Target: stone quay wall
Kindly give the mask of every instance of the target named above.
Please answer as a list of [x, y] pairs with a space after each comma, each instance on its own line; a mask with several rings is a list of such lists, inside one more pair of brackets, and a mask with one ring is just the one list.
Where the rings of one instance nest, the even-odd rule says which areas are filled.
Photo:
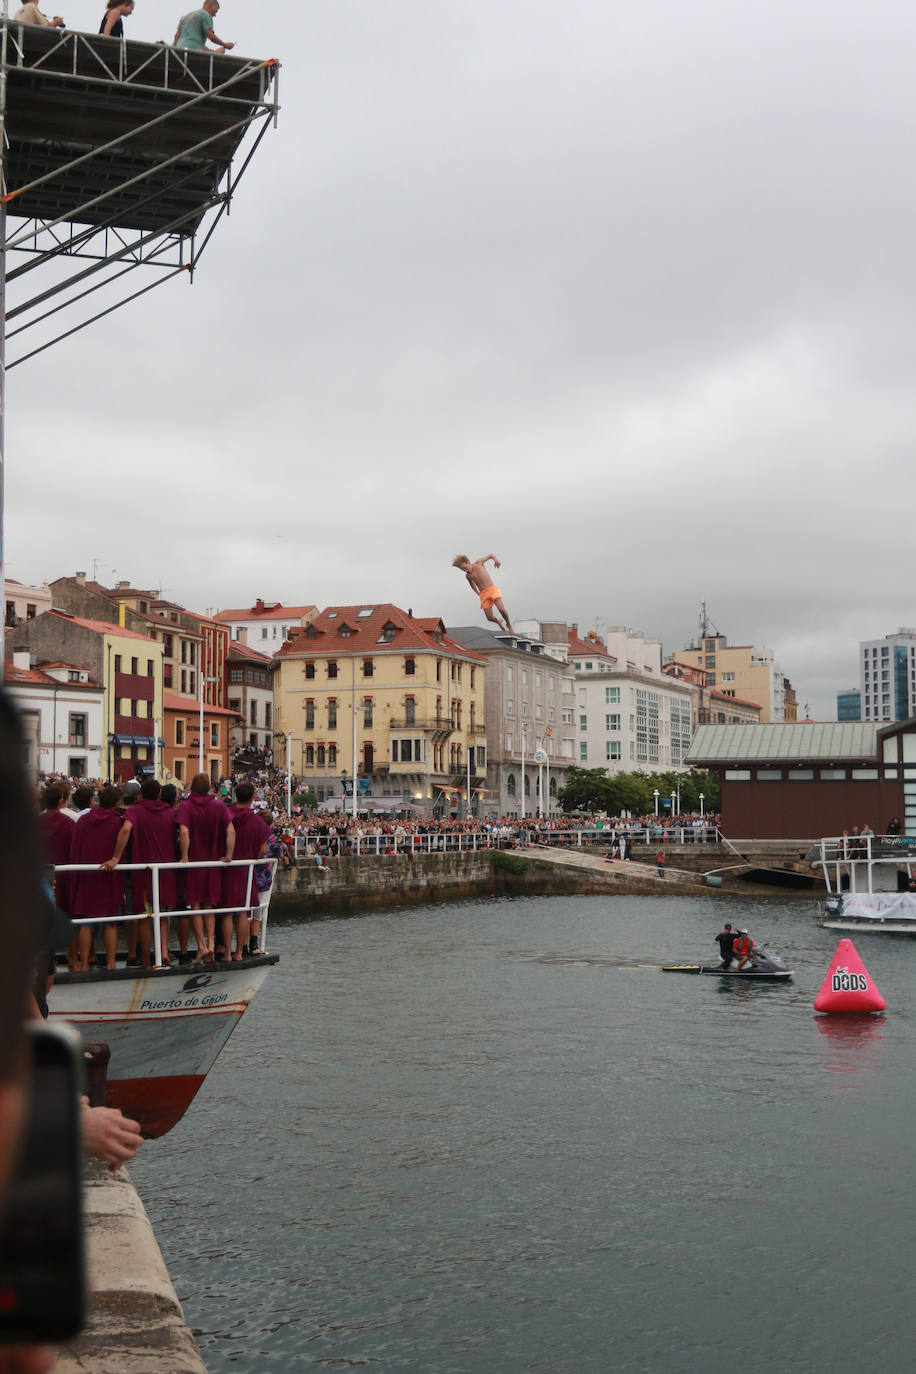
[[329, 860], [324, 870], [305, 860], [277, 873], [277, 889], [271, 905], [272, 914], [298, 913], [312, 915], [494, 895], [562, 895], [580, 893], [623, 892], [634, 895], [712, 891], [703, 885], [703, 874], [721, 871], [722, 889], [768, 890], [742, 882], [737, 876], [743, 867], [767, 867], [810, 874], [811, 868], [801, 860], [810, 841], [787, 840], [780, 846], [747, 841], [739, 853], [725, 845], [665, 846], [667, 871], [663, 884], [655, 876], [655, 848], [637, 847], [626, 864], [603, 864], [606, 849], [593, 846], [569, 849], [570, 859], [588, 855], [601, 862], [590, 868], [563, 867], [562, 856], [553, 851], [550, 861], [536, 848], [508, 851], [489, 850], [425, 854], [346, 857]]

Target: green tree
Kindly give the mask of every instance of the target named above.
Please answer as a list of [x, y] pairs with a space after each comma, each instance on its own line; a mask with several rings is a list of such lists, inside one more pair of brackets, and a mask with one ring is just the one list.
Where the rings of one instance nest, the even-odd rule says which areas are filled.
[[557, 791], [557, 799], [566, 813], [581, 812], [595, 813], [602, 812], [612, 813], [614, 803], [613, 784], [605, 769], [582, 769], [573, 767], [568, 770], [566, 785]]

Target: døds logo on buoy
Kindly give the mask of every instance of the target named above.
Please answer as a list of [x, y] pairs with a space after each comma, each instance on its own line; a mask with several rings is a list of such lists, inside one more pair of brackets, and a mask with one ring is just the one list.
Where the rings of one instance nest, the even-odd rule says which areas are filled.
[[847, 967], [837, 967], [832, 974], [832, 990], [836, 992], [857, 991], [866, 992], [869, 986], [867, 978], [864, 972], [850, 972]]

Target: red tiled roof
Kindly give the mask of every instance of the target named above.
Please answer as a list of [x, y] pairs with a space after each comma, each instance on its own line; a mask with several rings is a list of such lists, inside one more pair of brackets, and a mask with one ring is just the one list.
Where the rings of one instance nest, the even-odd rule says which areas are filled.
[[263, 654], [238, 641], [231, 641], [227, 654], [227, 660], [233, 657], [239, 657], [257, 662], [264, 665], [269, 665], [272, 661], [272, 656]]
[[56, 688], [90, 688], [101, 691], [101, 684], [91, 681], [62, 683], [46, 670], [53, 668], [79, 669], [85, 671], [84, 665], [62, 662], [44, 663], [28, 669], [19, 668], [9, 661], [5, 666], [4, 677], [6, 682], [27, 682], [44, 685], [52, 685]]
[[99, 634], [110, 634], [139, 640], [149, 646], [155, 643], [149, 636], [122, 627], [116, 624], [79, 617], [57, 609], [53, 609], [45, 614], [53, 616], [61, 620], [75, 624]]
[[596, 656], [614, 657], [609, 655], [606, 644], [600, 639], [591, 640], [583, 639], [572, 630], [568, 630], [568, 637], [569, 651], [570, 655], [581, 655], [590, 653]]
[[[189, 697], [184, 697], [169, 693], [164, 693], [163, 698], [164, 709], [169, 710], [180, 711], [186, 714], [190, 713], [199, 714], [200, 707], [197, 699]], [[210, 705], [204, 702], [204, 716], [220, 714], [236, 717], [239, 712], [218, 706]]]
[[212, 617], [216, 622], [224, 623], [242, 621], [281, 620], [300, 620], [305, 615], [313, 613], [318, 609], [313, 605], [284, 606], [280, 603], [264, 603], [260, 610], [257, 606], [237, 609], [228, 609], [217, 613]]
[[9, 683], [29, 683], [61, 687], [60, 683], [49, 675], [36, 668], [23, 669], [7, 662], [4, 667], [4, 682]]
[[[351, 606], [332, 606], [317, 614], [309, 627], [291, 627], [290, 636], [278, 651], [276, 658], [399, 652], [415, 649], [459, 655], [486, 664], [486, 658], [455, 641], [439, 628], [442, 623], [438, 618], [414, 618], [391, 603], [375, 605], [364, 603]], [[393, 626], [394, 636], [385, 642], [380, 639], [385, 626]], [[339, 632], [345, 625], [351, 630], [347, 636]]]
[[749, 701], [751, 700], [737, 698], [715, 689], [709, 689], [711, 697], [715, 698], [724, 702], [749, 707], [757, 710], [761, 710], [760, 703]]

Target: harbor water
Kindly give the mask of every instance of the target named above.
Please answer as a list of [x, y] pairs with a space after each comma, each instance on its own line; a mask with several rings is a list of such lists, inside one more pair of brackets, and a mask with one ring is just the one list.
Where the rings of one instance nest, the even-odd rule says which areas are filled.
[[[916, 1080], [916, 941], [863, 934], [856, 945], [889, 1007], [885, 1018], [816, 1018], [812, 1004], [840, 936], [817, 926], [811, 902], [721, 896], [692, 898], [558, 897], [471, 901], [323, 921], [274, 920], [270, 946], [282, 957], [183, 1121], [167, 1138], [147, 1144], [131, 1169], [210, 1373], [334, 1368], [469, 1374], [527, 1371], [899, 1371], [909, 1366], [913, 1350], [916, 1206], [910, 1179]], [[728, 918], [780, 951], [797, 974], [790, 985], [743, 984], [657, 971], [660, 961], [716, 961], [715, 933]]]

